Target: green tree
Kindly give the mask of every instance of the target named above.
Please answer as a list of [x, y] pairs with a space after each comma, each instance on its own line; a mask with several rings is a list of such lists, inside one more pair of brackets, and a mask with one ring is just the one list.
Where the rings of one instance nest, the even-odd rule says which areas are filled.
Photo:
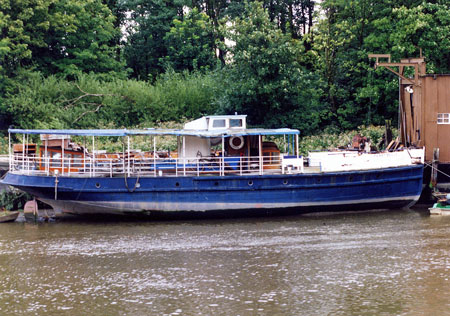
[[426, 58], [428, 71], [434, 73], [450, 73], [450, 6], [444, 2], [433, 3], [430, 1], [425, 1], [413, 6], [402, 5], [393, 9], [390, 14], [376, 19], [372, 22], [373, 28], [371, 33], [367, 35], [365, 42], [368, 47], [375, 50], [390, 52], [394, 60], [405, 57], [418, 56], [420, 48]]
[[[90, 72], [119, 75], [123, 72], [124, 64], [116, 59], [116, 47], [110, 45], [112, 41], [120, 31], [114, 27], [115, 18], [108, 7], [99, 0], [68, 0], [56, 2], [50, 9], [52, 13], [50, 21], [50, 29], [45, 38], [46, 48], [37, 48], [34, 55], [39, 63], [48, 67], [52, 65], [55, 69], [51, 73], [63, 73], [72, 77], [79, 72]], [[38, 68], [46, 73], [46, 67]]]
[[103, 4], [101, 0], [24, 0], [22, 1], [0, 1], [0, 31], [2, 38], [0, 45], [0, 60], [3, 65], [3, 69], [7, 76], [12, 76], [19, 67], [34, 67], [46, 74], [61, 73], [72, 76], [78, 72], [121, 73], [124, 65], [115, 58], [115, 51], [116, 47], [110, 46], [111, 41], [120, 31], [114, 27], [115, 18], [107, 6]]
[[3, 99], [4, 103], [3, 113], [10, 118], [9, 123], [21, 128], [68, 128], [133, 127], [141, 125], [151, 125], [158, 121], [179, 121], [185, 118], [196, 118], [216, 111], [214, 100], [220, 92], [219, 84], [215, 73], [204, 74], [199, 72], [192, 72], [176, 73], [172, 71], [160, 76], [153, 85], [145, 81], [125, 80], [116, 78], [105, 81], [102, 75], [90, 74], [79, 74], [75, 79], [70, 81], [55, 75], [45, 76], [40, 73], [27, 70], [21, 70], [11, 84], [8, 91]]
[[414, 57], [419, 55], [419, 47], [422, 47], [429, 63], [429, 69], [444, 71], [449, 63], [448, 21], [450, 14], [448, 6], [415, 0], [382, 1], [366, 0], [347, 1], [337, 0], [327, 0], [320, 3], [324, 16], [314, 28], [314, 53], [317, 57], [315, 65], [317, 70], [326, 83], [326, 100], [330, 110], [329, 121], [340, 128], [349, 129], [362, 124], [383, 124], [384, 119], [397, 119], [398, 93], [398, 77], [387, 75], [382, 69], [372, 70], [367, 54], [372, 53], [391, 53], [393, 61], [406, 57]]
[[210, 23], [208, 16], [204, 13], [200, 13], [195, 7], [185, 16], [183, 20], [175, 19], [171, 28], [164, 38], [167, 49], [167, 55], [161, 58], [165, 65], [177, 71], [183, 70], [187, 70], [191, 71], [197, 69], [213, 69], [216, 63], [214, 35]]
[[129, 34], [125, 48], [125, 56], [128, 66], [132, 69], [134, 77], [145, 80], [149, 79], [154, 80], [156, 76], [162, 73], [164, 69], [161, 59], [167, 55], [167, 49], [164, 39], [165, 35], [169, 32], [174, 19], [183, 17], [183, 6], [186, 0], [130, 0], [127, 4], [127, 8], [130, 13], [129, 24], [127, 31]]
[[269, 127], [290, 126], [298, 127], [306, 134], [310, 133], [319, 127], [322, 111], [319, 98], [322, 93], [320, 81], [318, 77], [304, 69], [300, 65], [303, 49], [300, 42], [291, 38], [289, 34], [283, 34], [269, 19], [268, 13], [258, 1], [247, 5], [245, 17], [234, 20], [233, 26], [229, 31], [230, 38], [234, 40], [236, 44], [231, 50], [233, 60], [227, 71], [226, 87], [224, 98], [220, 101], [224, 111], [231, 113], [237, 111], [248, 114], [250, 124]]
[[301, 38], [302, 36], [311, 32], [313, 25], [313, 17], [315, 9], [315, 1], [309, 0], [264, 0], [264, 7], [268, 9], [269, 14], [271, 21], [275, 22], [284, 33], [289, 32], [293, 38]]

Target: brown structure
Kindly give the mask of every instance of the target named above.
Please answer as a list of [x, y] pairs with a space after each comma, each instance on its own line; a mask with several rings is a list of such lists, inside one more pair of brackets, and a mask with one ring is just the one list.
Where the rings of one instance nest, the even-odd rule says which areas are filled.
[[[425, 146], [425, 160], [428, 162], [433, 162], [433, 152], [439, 150], [439, 163], [450, 164], [450, 74], [426, 74], [426, 65], [424, 57], [415, 58], [401, 59], [400, 63], [392, 63], [389, 54], [370, 54], [369, 57], [376, 59], [375, 67], [385, 67], [400, 78], [399, 91], [399, 127], [400, 141], [407, 146], [415, 146], [420, 147]], [[409, 78], [405, 76], [405, 70], [412, 67], [413, 73], [413, 77]]]

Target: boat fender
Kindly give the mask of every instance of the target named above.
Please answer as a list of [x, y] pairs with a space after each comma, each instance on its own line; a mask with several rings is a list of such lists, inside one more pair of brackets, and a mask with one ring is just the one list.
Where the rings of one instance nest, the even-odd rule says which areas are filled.
[[235, 150], [239, 150], [243, 148], [244, 144], [244, 140], [243, 136], [234, 136], [229, 139], [229, 144], [231, 148]]

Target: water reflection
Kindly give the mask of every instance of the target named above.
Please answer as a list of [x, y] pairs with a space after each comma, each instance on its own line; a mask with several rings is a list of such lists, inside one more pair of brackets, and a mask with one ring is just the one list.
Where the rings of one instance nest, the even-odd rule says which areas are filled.
[[450, 289], [450, 217], [430, 218], [424, 210], [406, 211], [394, 211], [274, 218], [165, 222], [105, 222], [63, 221], [37, 224], [21, 223], [3, 224], [0, 231], [0, 314], [56, 315], [412, 315], [450, 315], [449, 301]]

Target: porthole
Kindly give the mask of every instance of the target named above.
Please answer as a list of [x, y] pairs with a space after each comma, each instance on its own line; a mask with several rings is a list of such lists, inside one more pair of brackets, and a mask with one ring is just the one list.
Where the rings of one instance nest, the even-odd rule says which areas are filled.
[[219, 185], [219, 182], [215, 181], [217, 182], [214, 182], [214, 185], [217, 186]]
[[101, 187], [100, 183], [96, 183], [95, 186], [96, 188], [100, 188]]
[[284, 185], [287, 185], [288, 184], [288, 180], [286, 179], [284, 179], [283, 182]]
[[253, 181], [251, 180], [249, 180], [248, 183], [249, 186], [253, 186]]
[[179, 181], [178, 183], [177, 181], [175, 184], [176, 187], [179, 187], [180, 185]]

